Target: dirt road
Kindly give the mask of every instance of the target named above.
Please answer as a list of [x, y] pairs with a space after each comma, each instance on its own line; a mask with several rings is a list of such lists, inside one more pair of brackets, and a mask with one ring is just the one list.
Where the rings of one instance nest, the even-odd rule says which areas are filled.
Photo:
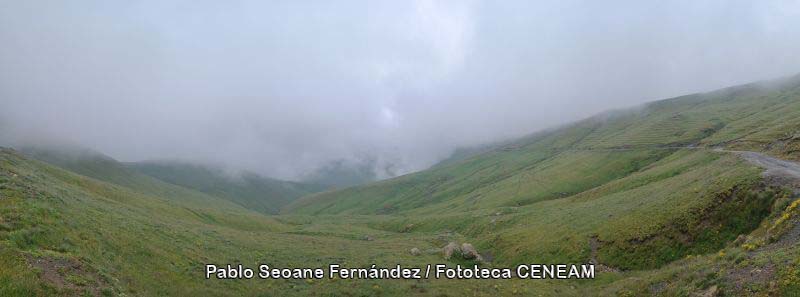
[[749, 162], [755, 165], [766, 169], [765, 176], [781, 177], [795, 181], [800, 181], [800, 164], [768, 156], [761, 153], [749, 151], [733, 151], [721, 150], [727, 152], [736, 153]]
[[761, 153], [749, 151], [734, 151], [717, 148], [715, 151], [737, 154], [745, 160], [759, 167], [766, 169], [762, 175], [770, 183], [788, 187], [794, 189], [795, 195], [800, 195], [800, 163], [775, 158]]

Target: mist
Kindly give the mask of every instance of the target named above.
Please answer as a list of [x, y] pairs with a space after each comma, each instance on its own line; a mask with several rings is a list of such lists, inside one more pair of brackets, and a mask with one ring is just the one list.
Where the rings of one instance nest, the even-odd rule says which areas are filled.
[[124, 161], [174, 159], [221, 165], [285, 179], [296, 179], [334, 162], [373, 163], [378, 177], [386, 177], [424, 169], [451, 154], [456, 148], [516, 137], [590, 116], [605, 110], [632, 106], [649, 101], [798, 73], [800, 68], [800, 3], [793, 1], [401, 1], [159, 1], [30, 1], [0, 1], [0, 143], [11, 146], [44, 144], [85, 146]]

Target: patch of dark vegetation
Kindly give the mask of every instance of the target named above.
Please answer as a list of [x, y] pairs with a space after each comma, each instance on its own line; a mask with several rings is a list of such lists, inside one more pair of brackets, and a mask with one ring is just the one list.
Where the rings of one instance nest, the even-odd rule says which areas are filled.
[[671, 224], [665, 225], [658, 231], [643, 237], [633, 238], [620, 242], [611, 241], [607, 242], [599, 241], [600, 245], [597, 249], [597, 257], [599, 261], [624, 270], [656, 268], [685, 256], [712, 253], [724, 247], [726, 243], [733, 241], [740, 234], [746, 234], [757, 228], [762, 219], [769, 215], [773, 202], [779, 195], [778, 191], [761, 182], [748, 185], [740, 185], [716, 194], [712, 200], [704, 206], [693, 210], [680, 219], [673, 220]]
[[613, 267], [600, 263], [597, 258], [598, 252], [599, 247], [601, 243], [597, 235], [594, 235], [589, 238], [590, 256], [589, 263], [594, 264], [598, 272], [606, 272], [617, 273], [620, 271]]

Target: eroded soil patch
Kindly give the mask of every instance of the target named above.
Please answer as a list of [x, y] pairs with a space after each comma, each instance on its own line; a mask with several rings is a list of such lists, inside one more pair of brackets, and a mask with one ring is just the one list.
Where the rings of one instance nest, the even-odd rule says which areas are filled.
[[104, 292], [112, 292], [108, 283], [101, 278], [97, 272], [78, 261], [73, 259], [48, 256], [35, 256], [28, 254], [26, 258], [29, 266], [38, 270], [40, 279], [45, 283], [50, 286], [69, 295], [81, 295], [102, 296]]

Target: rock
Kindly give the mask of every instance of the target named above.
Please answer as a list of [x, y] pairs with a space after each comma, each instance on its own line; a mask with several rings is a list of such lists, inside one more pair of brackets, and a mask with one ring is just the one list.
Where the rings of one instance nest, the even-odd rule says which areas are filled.
[[480, 255], [476, 249], [475, 250], [474, 246], [468, 243], [463, 243], [460, 248], [462, 255], [464, 259], [481, 261], [482, 260]]
[[414, 256], [419, 256], [421, 254], [421, 250], [415, 247], [410, 250], [410, 254]]
[[366, 241], [372, 241], [375, 239], [371, 236], [367, 235], [365, 235], [362, 239]]
[[449, 242], [446, 246], [442, 248], [443, 255], [445, 260], [449, 260], [453, 255], [455, 253], [460, 251], [458, 244], [454, 242]]
[[717, 286], [715, 285], [711, 286], [711, 287], [699, 294], [699, 296], [706, 297], [715, 297], [719, 295]]

